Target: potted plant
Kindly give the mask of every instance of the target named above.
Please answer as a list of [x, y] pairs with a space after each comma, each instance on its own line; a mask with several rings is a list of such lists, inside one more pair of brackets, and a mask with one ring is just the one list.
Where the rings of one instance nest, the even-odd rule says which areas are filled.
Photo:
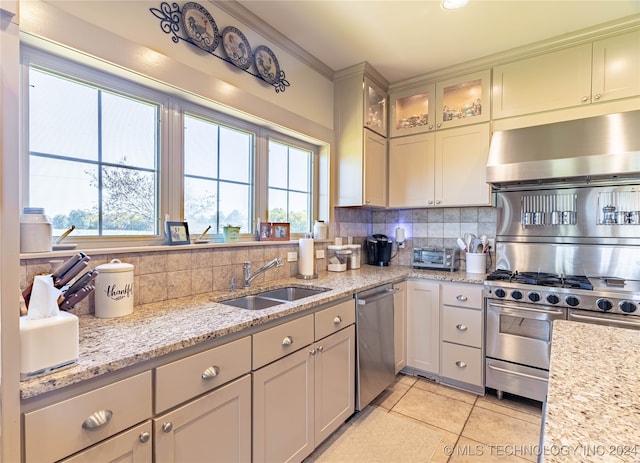
[[228, 224], [223, 227], [224, 241], [228, 243], [231, 242], [237, 242], [239, 238], [240, 232], [241, 227]]

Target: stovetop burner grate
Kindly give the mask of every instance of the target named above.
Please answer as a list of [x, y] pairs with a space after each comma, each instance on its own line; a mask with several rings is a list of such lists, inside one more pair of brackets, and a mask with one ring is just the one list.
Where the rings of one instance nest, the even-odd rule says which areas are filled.
[[541, 272], [521, 272], [498, 269], [487, 276], [487, 280], [494, 281], [502, 281], [526, 284], [540, 286], [577, 289], [593, 290], [593, 285], [586, 276], [578, 275], [573, 275], [565, 276]]

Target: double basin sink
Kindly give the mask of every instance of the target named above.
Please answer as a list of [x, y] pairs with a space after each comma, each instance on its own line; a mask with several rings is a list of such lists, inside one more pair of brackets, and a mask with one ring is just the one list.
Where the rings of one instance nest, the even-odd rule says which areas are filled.
[[219, 302], [224, 304], [250, 310], [258, 310], [265, 309], [270, 307], [288, 302], [295, 301], [319, 294], [330, 290], [326, 288], [313, 288], [290, 286], [286, 287], [264, 291], [257, 294], [244, 296]]

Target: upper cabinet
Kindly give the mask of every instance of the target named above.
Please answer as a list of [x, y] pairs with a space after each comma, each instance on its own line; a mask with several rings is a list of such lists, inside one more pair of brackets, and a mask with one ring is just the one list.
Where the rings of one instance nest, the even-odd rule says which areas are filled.
[[390, 136], [394, 137], [488, 121], [490, 117], [490, 71], [487, 70], [411, 89], [394, 92], [390, 95]]
[[338, 72], [334, 84], [334, 124], [336, 133], [337, 187], [337, 195], [336, 206], [368, 206], [387, 207], [387, 97], [385, 88], [388, 84], [369, 64], [364, 63]]
[[640, 94], [640, 31], [633, 32], [525, 59], [495, 67], [493, 73], [493, 115], [496, 119], [595, 103], [636, 96]]

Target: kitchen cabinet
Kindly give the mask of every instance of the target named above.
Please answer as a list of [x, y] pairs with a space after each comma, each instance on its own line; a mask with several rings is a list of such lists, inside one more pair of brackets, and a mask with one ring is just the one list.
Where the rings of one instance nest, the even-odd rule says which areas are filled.
[[410, 371], [415, 371], [421, 374], [433, 377], [437, 377], [439, 373], [440, 343], [440, 310], [439, 306], [440, 300], [440, 284], [422, 280], [407, 280], [407, 366]]
[[407, 357], [407, 284], [405, 281], [393, 284], [394, 294], [394, 339], [395, 369], [396, 374], [406, 366]]
[[494, 83], [493, 92], [493, 117], [496, 119], [608, 101], [640, 95], [640, 30], [604, 39], [590, 43], [572, 47], [494, 67], [493, 74]]
[[[332, 433], [354, 412], [355, 390], [355, 301], [351, 299], [318, 312], [312, 316], [303, 317], [304, 322], [293, 325], [289, 322], [259, 334], [259, 339], [254, 338], [254, 351], [265, 350], [271, 352], [271, 364], [265, 356], [259, 363], [260, 368], [253, 372], [253, 461], [301, 461]], [[278, 345], [284, 343], [287, 348], [297, 343], [296, 350], [282, 355]], [[308, 325], [316, 334], [308, 337]]]
[[477, 393], [484, 394], [483, 356], [484, 336], [483, 323], [484, 319], [482, 287], [478, 285], [458, 283], [452, 284], [442, 283], [441, 324], [441, 382]]
[[395, 137], [420, 133], [489, 121], [490, 117], [490, 88], [491, 72], [486, 70], [434, 83], [426, 84], [412, 89], [400, 90], [390, 93], [390, 137]]
[[417, 134], [390, 140], [389, 157], [389, 207], [438, 207], [490, 205], [490, 189], [486, 182], [486, 166], [489, 150], [490, 130], [489, 123], [485, 123], [428, 133]]
[[386, 137], [387, 131], [386, 114], [387, 110], [386, 81], [366, 63], [338, 72], [334, 84], [334, 123], [336, 135], [337, 187], [337, 206], [366, 206], [386, 207], [387, 183], [387, 148]]

